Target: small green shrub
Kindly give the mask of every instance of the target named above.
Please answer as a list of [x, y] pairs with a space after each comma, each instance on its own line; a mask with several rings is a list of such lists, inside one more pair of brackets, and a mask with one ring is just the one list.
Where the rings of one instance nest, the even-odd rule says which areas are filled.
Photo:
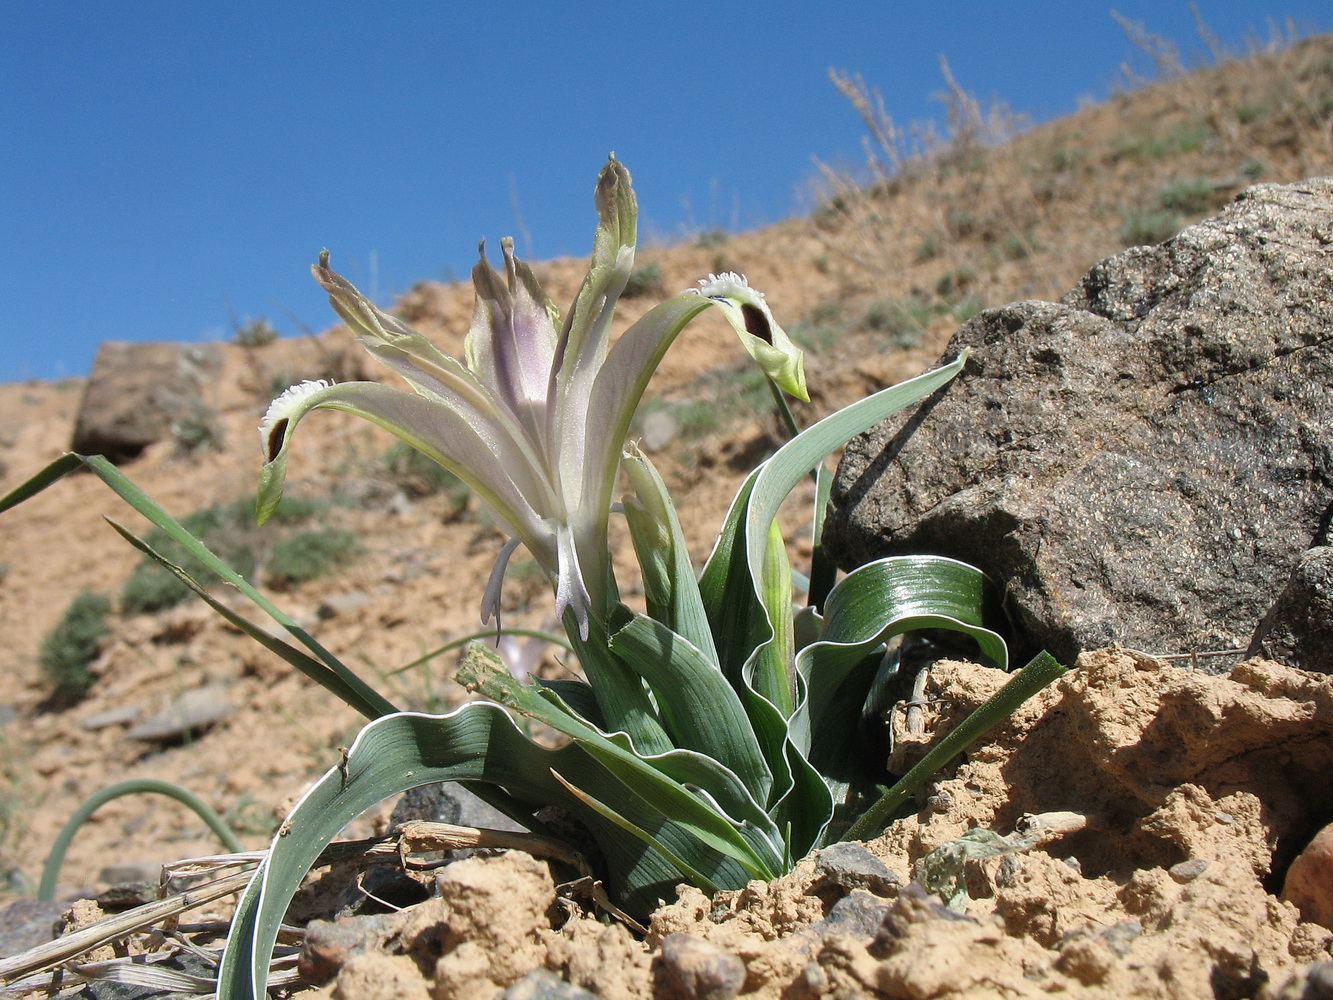
[[1051, 155], [1050, 162], [1050, 169], [1057, 173], [1072, 171], [1082, 165], [1086, 155], [1082, 149], [1063, 147], [1055, 150]]
[[626, 283], [622, 296], [626, 298], [631, 298], [661, 293], [662, 285], [662, 270], [659, 264], [652, 263], [636, 269], [631, 273]]
[[725, 245], [729, 240], [729, 234], [719, 228], [711, 228], [700, 233], [696, 239], [694, 245], [699, 248], [712, 249]]
[[1211, 207], [1217, 188], [1209, 178], [1187, 178], [1174, 181], [1160, 188], [1157, 194], [1157, 204], [1162, 211], [1190, 214], [1200, 213]]
[[267, 345], [279, 339], [279, 333], [266, 319], [260, 318], [247, 322], [236, 331], [234, 339], [239, 346], [251, 348]]
[[39, 655], [39, 663], [46, 676], [53, 684], [55, 697], [62, 702], [76, 702], [84, 696], [97, 680], [88, 667], [98, 654], [102, 641], [110, 632], [106, 620], [111, 610], [111, 603], [106, 595], [84, 590], [72, 600], [59, 622], [43, 641]]
[[975, 274], [970, 268], [958, 268], [944, 273], [936, 282], [935, 291], [938, 296], [946, 300], [951, 300], [965, 293], [975, 282]]
[[418, 498], [442, 494], [448, 498], [451, 512], [460, 513], [465, 509], [471, 492], [465, 483], [452, 473], [405, 442], [397, 441], [384, 454], [385, 469], [392, 482], [410, 497]]
[[188, 414], [171, 425], [171, 431], [178, 453], [190, 454], [209, 449], [222, 450], [222, 437], [221, 430], [212, 411], [200, 401], [195, 400]]
[[834, 323], [819, 323], [811, 321], [799, 321], [788, 332], [792, 340], [804, 350], [816, 355], [823, 354], [845, 335], [846, 330], [842, 325]]
[[865, 322], [870, 329], [887, 334], [889, 342], [896, 347], [907, 349], [917, 346], [932, 320], [947, 313], [947, 307], [938, 301], [933, 302], [922, 296], [914, 294], [900, 299], [883, 300], [874, 304], [866, 311]]
[[943, 252], [939, 239], [933, 234], [925, 237], [917, 247], [914, 253], [914, 260], [918, 263], [923, 263], [936, 258]]
[[975, 217], [970, 211], [960, 208], [954, 208], [949, 210], [946, 217], [946, 227], [951, 234], [956, 237], [966, 237], [972, 235], [977, 230], [977, 223]]
[[267, 563], [267, 573], [275, 584], [288, 586], [326, 575], [337, 567], [347, 562], [364, 551], [354, 532], [343, 528], [324, 527], [303, 530], [279, 540], [273, 547]]
[[1169, 211], [1158, 210], [1145, 212], [1132, 212], [1125, 215], [1119, 230], [1120, 239], [1125, 246], [1138, 246], [1153, 245], [1163, 242], [1177, 234], [1183, 226], [1183, 220], [1180, 215]]
[[1249, 181], [1257, 181], [1265, 173], [1265, 167], [1261, 160], [1251, 157], [1243, 160], [1237, 165], [1237, 173], [1243, 178]]
[[1236, 119], [1241, 124], [1246, 125], [1255, 123], [1268, 114], [1268, 106], [1257, 103], [1252, 103], [1239, 106], [1235, 110]]
[[[271, 545], [271, 532], [264, 533], [254, 525], [254, 503], [247, 498], [197, 511], [181, 519], [181, 524], [241, 575], [248, 578], [254, 574], [258, 554]], [[121, 612], [127, 614], [153, 613], [179, 604], [189, 596], [189, 590], [174, 576], [146, 556], [123, 585], [120, 600]], [[178, 566], [204, 587], [216, 582], [216, 576], [191, 556], [164, 531], [154, 528], [145, 538], [147, 544]], [[326, 509], [326, 503], [284, 496], [273, 518], [277, 523], [291, 525], [308, 519]]]

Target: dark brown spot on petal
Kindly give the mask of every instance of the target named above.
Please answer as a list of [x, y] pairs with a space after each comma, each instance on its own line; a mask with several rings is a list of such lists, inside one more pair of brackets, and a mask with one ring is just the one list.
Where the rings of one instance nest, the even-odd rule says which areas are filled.
[[283, 418], [275, 422], [269, 433], [267, 449], [267, 461], [272, 462], [278, 457], [283, 445], [287, 428], [289, 422], [287, 418]]
[[760, 308], [748, 303], [740, 305], [747, 332], [759, 338], [769, 345], [773, 345], [773, 335], [765, 314]]

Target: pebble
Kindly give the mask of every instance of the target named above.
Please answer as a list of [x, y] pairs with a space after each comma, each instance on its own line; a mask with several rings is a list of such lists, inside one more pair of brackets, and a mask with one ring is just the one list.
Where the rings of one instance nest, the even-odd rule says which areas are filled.
[[80, 726], [86, 731], [95, 731], [117, 725], [127, 725], [136, 721], [142, 713], [142, 706], [135, 704], [131, 704], [105, 710], [89, 716], [80, 721]]
[[1308, 845], [1292, 863], [1287, 873], [1280, 898], [1295, 905], [1299, 909], [1302, 920], [1333, 930], [1333, 823], [1319, 831]]
[[582, 988], [566, 982], [556, 974], [546, 969], [537, 969], [496, 995], [496, 1000], [598, 1000], [598, 995]]
[[862, 844], [849, 841], [832, 845], [818, 852], [816, 856], [816, 879], [809, 890], [816, 893], [824, 889], [835, 887], [847, 893], [855, 889], [863, 889], [880, 896], [890, 897], [896, 894], [901, 881], [886, 865]]
[[322, 621], [350, 614], [361, 609], [371, 602], [371, 596], [360, 590], [355, 590], [346, 593], [334, 595], [326, 598], [318, 605], [317, 614]]
[[1194, 880], [1202, 874], [1208, 868], [1208, 862], [1203, 859], [1191, 859], [1172, 866], [1168, 871], [1169, 876], [1177, 883], [1184, 884]]
[[658, 959], [663, 980], [689, 1000], [732, 1000], [739, 992], [745, 981], [747, 969], [740, 958], [699, 937], [684, 933], [672, 933], [663, 938]]
[[234, 710], [227, 698], [226, 685], [210, 685], [183, 693], [161, 711], [130, 729], [126, 734], [128, 738], [148, 742], [173, 742], [211, 726], [225, 718]]

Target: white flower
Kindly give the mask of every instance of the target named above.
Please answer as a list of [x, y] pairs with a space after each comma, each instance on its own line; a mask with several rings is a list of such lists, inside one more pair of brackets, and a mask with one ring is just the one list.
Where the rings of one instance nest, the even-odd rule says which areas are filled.
[[307, 381], [276, 398], [261, 428], [267, 461], [261, 474], [259, 509], [261, 520], [271, 514], [280, 500], [292, 430], [312, 408], [352, 411], [380, 425], [459, 476], [505, 521], [514, 537], [500, 555], [482, 606], [486, 618], [495, 611], [506, 560], [518, 542], [526, 546], [555, 586], [557, 615], [572, 615], [580, 636], [587, 638], [589, 613], [605, 617], [616, 600], [607, 541], [609, 512], [631, 417], [653, 372], [679, 331], [710, 305], [721, 307], [747, 348], [779, 386], [806, 399], [800, 352], [773, 321], [762, 296], [737, 275], [710, 276], [707, 295], [682, 294], [653, 308], [609, 347], [612, 312], [633, 268], [637, 209], [627, 170], [612, 157], [599, 176], [596, 199], [599, 217], [590, 270], [564, 323], [528, 267], [514, 256], [512, 240], [502, 241], [505, 275], [493, 271], [483, 252], [473, 274], [477, 305], [465, 346], [466, 365], [448, 357], [398, 319], [380, 311], [329, 266], [326, 251], [314, 271], [334, 307], [369, 352], [408, 380], [414, 394], [367, 381], [332, 385]]

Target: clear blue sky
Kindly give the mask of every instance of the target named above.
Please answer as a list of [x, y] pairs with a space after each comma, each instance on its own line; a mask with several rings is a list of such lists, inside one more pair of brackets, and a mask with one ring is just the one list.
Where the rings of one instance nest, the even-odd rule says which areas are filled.
[[[861, 122], [825, 79], [830, 66], [861, 73], [881, 90], [898, 122], [942, 117], [937, 59], [944, 54], [964, 88], [1042, 120], [1072, 111], [1080, 97], [1106, 97], [1124, 60], [1147, 66], [1101, 4], [1084, 2], [745, 2], [380, 2], [5, 0], [0, 15], [0, 381], [85, 374], [102, 339], [202, 341], [230, 336], [229, 315], [270, 318], [283, 333], [328, 326], [333, 316], [307, 269], [324, 246], [338, 269], [383, 301], [420, 279], [468, 275], [478, 238], [516, 234], [520, 251], [536, 259], [588, 252], [594, 221], [590, 198], [596, 173], [611, 149], [632, 170], [641, 204], [641, 233], [662, 237], [705, 228], [750, 228], [804, 211], [812, 157], [848, 164], [857, 161]], [[1333, 28], [1328, 0], [1202, 2], [1203, 16], [1225, 43], [1289, 16], [1308, 33]], [[1188, 60], [1203, 57], [1187, 3], [1113, 0], [1120, 13], [1179, 43]]]

